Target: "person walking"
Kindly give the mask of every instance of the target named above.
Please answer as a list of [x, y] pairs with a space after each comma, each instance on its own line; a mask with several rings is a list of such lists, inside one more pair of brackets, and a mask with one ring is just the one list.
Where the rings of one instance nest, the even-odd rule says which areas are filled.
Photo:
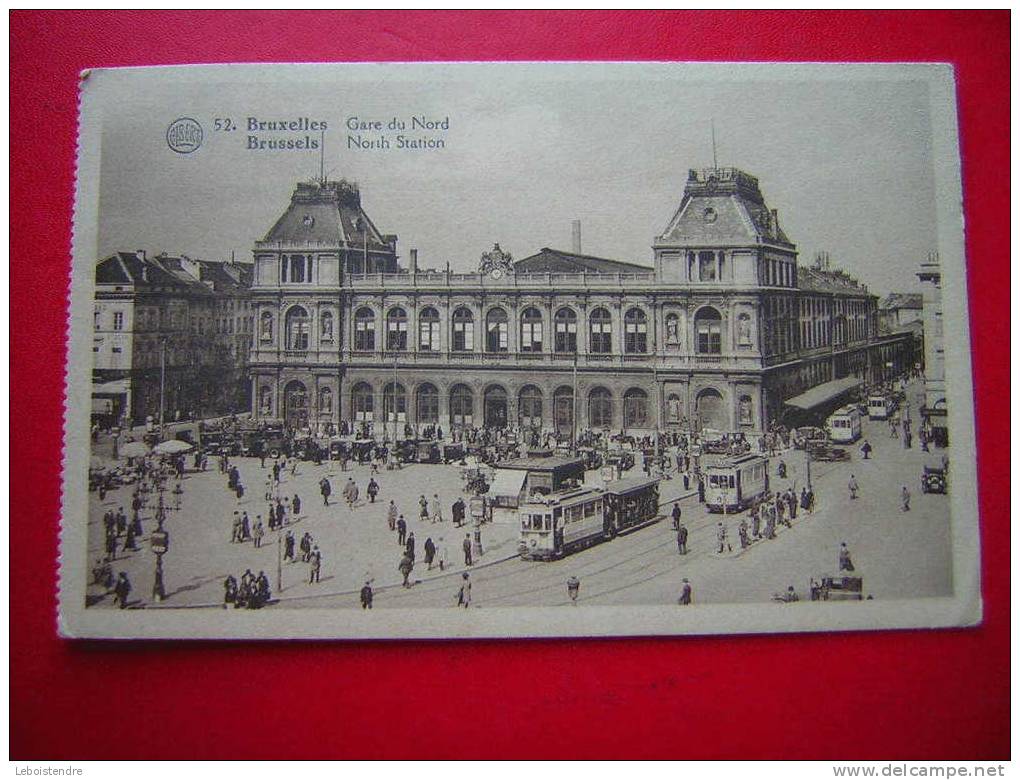
[[839, 548], [838, 561], [839, 571], [845, 571], [852, 572], [856, 570], [852, 562], [847, 545], [844, 541]]
[[321, 553], [317, 545], [313, 547], [310, 557], [310, 575], [309, 584], [320, 582], [321, 564]]
[[114, 603], [119, 603], [120, 610], [126, 608], [128, 602], [128, 598], [132, 589], [131, 584], [125, 572], [120, 572], [114, 590], [115, 596]]
[[396, 523], [398, 515], [398, 511], [393, 499], [391, 499], [388, 509], [387, 520], [389, 528], [392, 533], [396, 528]]
[[255, 524], [253, 533], [254, 543], [254, 547], [257, 549], [261, 547], [262, 540], [265, 534], [261, 518], [262, 517], [258, 516]]
[[439, 499], [438, 494], [434, 494], [432, 505], [432, 523], [443, 522], [441, 503]]
[[301, 506], [301, 500], [298, 494], [294, 494], [292, 505], [293, 509], [293, 515], [296, 520], [300, 514]]
[[324, 506], [328, 506], [331, 493], [331, 485], [327, 477], [323, 477], [320, 481], [320, 492], [323, 498]]
[[872, 450], [872, 447], [866, 439], [861, 446], [861, 452], [864, 460], [870, 459], [870, 454]]
[[406, 588], [410, 588], [411, 586], [409, 579], [412, 572], [414, 564], [413, 559], [409, 556], [405, 549], [405, 551], [398, 565], [398, 570], [401, 574], [403, 578], [402, 587]]
[[683, 555], [687, 555], [687, 548], [688, 530], [685, 525], [681, 522], [677, 529], [677, 536], [678, 554]]
[[224, 608], [228, 608], [231, 606], [236, 606], [238, 591], [238, 586], [236, 578], [232, 575], [228, 575], [224, 582]]
[[288, 530], [285, 537], [285, 545], [283, 558], [284, 560], [293, 562], [295, 559], [295, 538], [292, 530]]
[[580, 581], [576, 576], [572, 575], [568, 579], [566, 584], [569, 597], [573, 606], [577, 606], [577, 600], [579, 595]]
[[904, 512], [910, 512], [910, 506], [911, 494], [906, 485], [903, 485], [901, 492], [901, 510]]
[[679, 529], [681, 518], [682, 513], [678, 502], [675, 502], [672, 509], [672, 523], [674, 531], [678, 531]]
[[688, 606], [692, 604], [692, 588], [687, 578], [683, 578], [681, 592], [677, 603], [682, 606]]
[[727, 529], [720, 521], [717, 525], [717, 536], [718, 548], [717, 553], [722, 554], [725, 548], [732, 553], [732, 548], [727, 537]]
[[859, 486], [854, 474], [852, 474], [848, 483], [848, 488], [851, 500], [855, 500], [857, 498], [857, 494], [859, 490]]
[[312, 536], [307, 531], [302, 537], [300, 544], [300, 548], [302, 552], [302, 562], [309, 562], [312, 551]]
[[243, 511], [241, 519], [241, 542], [248, 541], [251, 537], [251, 528], [249, 519], [246, 512]]
[[466, 566], [473, 566], [472, 552], [472, 548], [470, 534], [466, 534], [462, 546], [464, 554], [464, 561]]
[[398, 537], [398, 545], [405, 547], [407, 535], [407, 526], [403, 516], [400, 514], [396, 522], [396, 526]]
[[437, 558], [440, 571], [444, 571], [449, 561], [449, 551], [443, 537], [440, 535], [437, 546]]
[[424, 550], [424, 559], [428, 570], [431, 572], [436, 552], [435, 544], [430, 536], [425, 541], [423, 548]]
[[419, 499], [419, 517], [422, 522], [427, 522], [429, 517], [428, 510], [428, 503], [423, 493]]
[[471, 601], [471, 580], [468, 572], [464, 572], [462, 575], [462, 580], [461, 585], [458, 591], [458, 598], [457, 605], [460, 607], [469, 608]]
[[416, 559], [416, 540], [413, 530], [408, 536], [405, 545], [405, 551], [413, 561]]
[[362, 609], [372, 609], [373, 597], [374, 597], [373, 590], [371, 586], [371, 581], [366, 581], [360, 591], [360, 601]]
[[371, 503], [375, 503], [375, 499], [379, 491], [379, 486], [374, 478], [370, 478], [370, 480], [367, 486], [367, 494], [369, 497]]

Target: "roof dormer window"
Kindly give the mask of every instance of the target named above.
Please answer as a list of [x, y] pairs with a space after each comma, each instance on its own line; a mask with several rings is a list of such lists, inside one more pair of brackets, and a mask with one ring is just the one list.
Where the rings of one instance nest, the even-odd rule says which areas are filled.
[[712, 223], [716, 221], [718, 215], [715, 209], [711, 207], [707, 207], [703, 212], [703, 218], [706, 223]]
[[303, 217], [303, 225], [308, 228], [312, 228], [315, 223], [315, 219], [312, 215], [308, 214]]

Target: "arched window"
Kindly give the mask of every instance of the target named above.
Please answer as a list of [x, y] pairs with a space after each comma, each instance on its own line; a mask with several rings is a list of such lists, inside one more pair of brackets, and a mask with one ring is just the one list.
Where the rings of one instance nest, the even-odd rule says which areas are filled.
[[495, 308], [489, 311], [486, 320], [486, 351], [493, 353], [508, 352], [508, 318], [506, 312], [500, 308]]
[[696, 400], [696, 411], [700, 429], [725, 430], [729, 428], [728, 420], [725, 411], [721, 394], [713, 388], [707, 388], [698, 393]]
[[483, 413], [484, 425], [489, 428], [503, 429], [508, 425], [508, 399], [506, 390], [498, 385], [490, 385], [483, 394]]
[[554, 320], [555, 333], [554, 346], [555, 352], [572, 354], [577, 352], [577, 315], [572, 309], [565, 307], [557, 310]]
[[354, 349], [357, 351], [373, 351], [375, 348], [375, 316], [373, 310], [368, 307], [360, 307], [355, 314], [355, 328]]
[[451, 424], [455, 426], [473, 426], [473, 393], [466, 385], [458, 384], [451, 389], [449, 401]]
[[646, 392], [638, 388], [631, 388], [624, 394], [624, 428], [642, 428], [647, 427], [648, 419], [648, 397]]
[[327, 387], [322, 387], [319, 392], [319, 402], [318, 406], [319, 414], [324, 416], [328, 416], [332, 415], [333, 407], [333, 396], [331, 388]]
[[590, 316], [590, 352], [597, 354], [610, 354], [612, 347], [612, 323], [611, 316], [608, 310], [600, 307], [595, 309]]
[[389, 310], [386, 319], [387, 328], [386, 343], [386, 349], [389, 351], [405, 351], [407, 348], [407, 317], [405, 309], [398, 306]]
[[521, 315], [521, 351], [534, 353], [542, 352], [543, 332], [542, 315], [536, 307], [527, 307]]
[[416, 415], [416, 422], [419, 424], [436, 424], [439, 420], [439, 393], [435, 386], [429, 383], [425, 383], [419, 387], [417, 392]]
[[402, 384], [391, 382], [384, 386], [383, 393], [383, 406], [384, 420], [387, 422], [400, 422], [402, 423], [406, 421], [406, 391]]
[[518, 401], [519, 425], [523, 428], [540, 428], [542, 424], [542, 412], [543, 398], [541, 390], [533, 385], [528, 385], [520, 390]]
[[274, 319], [272, 313], [268, 311], [264, 311], [260, 316], [259, 323], [260, 321], [259, 337], [261, 342], [273, 342]]
[[419, 313], [419, 351], [426, 352], [440, 352], [440, 320], [438, 311], [433, 307], [426, 307]]
[[286, 348], [290, 350], [307, 350], [309, 345], [309, 319], [307, 311], [302, 306], [293, 306], [287, 312], [285, 319]]
[[629, 354], [644, 354], [647, 350], [647, 319], [644, 311], [638, 308], [631, 308], [625, 314], [625, 352]]
[[371, 386], [363, 382], [355, 385], [352, 389], [352, 408], [355, 421], [370, 422], [373, 420], [374, 408], [374, 395]]
[[588, 400], [589, 412], [589, 423], [591, 428], [611, 428], [613, 424], [613, 407], [611, 391], [600, 386], [590, 391]]
[[453, 312], [452, 323], [453, 334], [452, 343], [452, 350], [456, 352], [469, 352], [474, 350], [473, 341], [474, 331], [473, 316], [471, 310], [465, 307], [460, 307]]
[[334, 318], [332, 312], [328, 311], [323, 311], [320, 316], [320, 340], [323, 342], [334, 342]]
[[696, 351], [701, 354], [721, 354], [721, 315], [714, 307], [704, 307], [697, 312], [695, 320], [696, 342]]

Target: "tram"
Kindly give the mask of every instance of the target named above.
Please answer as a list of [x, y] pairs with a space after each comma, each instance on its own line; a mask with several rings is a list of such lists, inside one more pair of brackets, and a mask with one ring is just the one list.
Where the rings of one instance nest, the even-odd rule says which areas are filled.
[[895, 403], [891, 396], [885, 395], [877, 395], [868, 397], [868, 415], [870, 420], [885, 420], [892, 416], [895, 410]]
[[738, 457], [724, 460], [706, 467], [704, 497], [706, 508], [711, 512], [738, 512], [750, 506], [756, 501], [769, 494], [768, 460], [759, 455], [749, 454]]
[[861, 437], [861, 411], [854, 405], [847, 405], [837, 410], [828, 418], [826, 426], [830, 441], [837, 443], [852, 443]]
[[520, 506], [519, 515], [521, 526], [520, 546], [522, 557], [529, 560], [551, 560], [615, 537], [619, 533], [653, 522], [658, 518], [658, 479], [624, 479], [608, 483], [605, 488], [583, 487], [534, 497]]

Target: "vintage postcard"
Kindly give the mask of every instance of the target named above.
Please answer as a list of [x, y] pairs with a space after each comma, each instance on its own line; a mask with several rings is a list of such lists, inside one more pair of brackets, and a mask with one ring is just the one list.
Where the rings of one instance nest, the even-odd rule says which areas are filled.
[[582, 636], [837, 630], [975, 625], [981, 618], [973, 411], [954, 77], [950, 66], [633, 63], [238, 65], [97, 70], [82, 74], [67, 389], [58, 629], [67, 637], [418, 638]]

